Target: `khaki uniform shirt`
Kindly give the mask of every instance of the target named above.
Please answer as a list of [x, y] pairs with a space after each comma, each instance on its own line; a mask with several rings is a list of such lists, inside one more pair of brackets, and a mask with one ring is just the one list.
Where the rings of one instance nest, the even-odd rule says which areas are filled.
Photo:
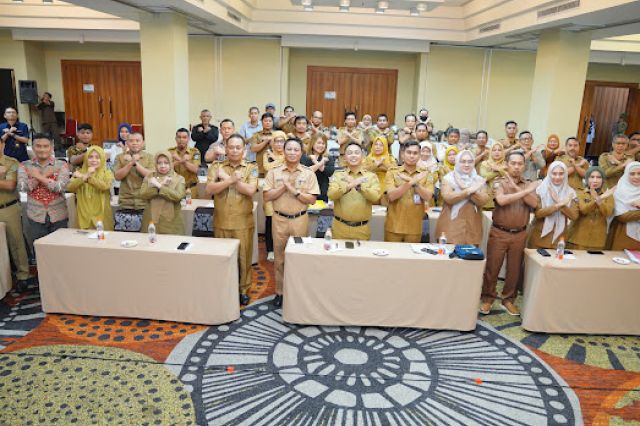
[[[524, 201], [526, 196], [507, 205], [500, 205], [495, 202], [495, 208], [492, 215], [493, 223], [503, 228], [512, 229], [524, 228], [529, 224], [531, 208]], [[506, 184], [508, 178], [502, 177], [496, 177], [491, 188], [495, 196], [513, 194], [526, 188], [527, 182], [522, 180], [517, 183], [518, 189], [513, 188]]]
[[[0, 154], [0, 180], [11, 181], [17, 182], [17, 175], [19, 163], [15, 158]], [[15, 189], [11, 191], [4, 190], [0, 190], [0, 205], [8, 203], [18, 199], [17, 184]]]
[[[262, 142], [262, 139], [265, 138], [271, 139], [272, 131], [261, 130], [263, 131], [256, 132], [250, 139], [249, 142], [252, 147]], [[263, 153], [270, 147], [268, 142], [260, 151], [256, 152], [256, 158], [259, 174], [264, 177], [265, 171], [263, 161]]]
[[509, 148], [518, 143], [518, 139], [516, 138], [515, 138], [512, 140], [505, 138], [501, 139], [498, 141], [503, 145], [505, 149]]
[[[334, 200], [334, 215], [347, 221], [356, 222], [370, 220], [372, 213], [371, 206], [379, 200], [381, 195], [379, 180], [375, 173], [367, 171], [362, 167], [357, 171], [352, 173], [349, 169], [336, 171], [331, 178], [327, 194], [329, 199]], [[363, 177], [367, 180], [360, 185], [360, 190], [353, 188], [347, 192], [348, 181], [347, 176], [356, 179]]]
[[364, 135], [362, 129], [355, 128], [350, 131], [345, 127], [338, 129], [337, 139], [339, 142], [343, 140], [347, 140], [347, 142], [340, 145], [339, 152], [340, 156], [344, 156], [345, 151], [347, 145], [351, 139], [349, 135], [361, 141], [360, 144], [362, 147], [364, 143]]
[[[318, 196], [320, 191], [315, 173], [307, 167], [299, 164], [293, 173], [288, 170], [285, 164], [269, 171], [265, 179], [263, 190], [265, 192], [274, 189], [280, 188], [283, 184], [284, 180], [290, 180], [291, 176], [295, 176], [294, 182], [294, 186], [298, 191]], [[299, 201], [295, 196], [286, 190], [283, 195], [273, 201], [273, 206], [275, 211], [291, 215], [307, 210], [308, 205]]]
[[571, 222], [568, 232], [567, 242], [583, 248], [604, 249], [606, 244], [608, 227], [607, 218], [613, 213], [614, 205], [614, 197], [610, 196], [604, 199], [598, 207], [598, 205], [588, 189], [584, 189], [576, 191], [578, 199], [578, 207], [580, 215], [576, 220]]
[[74, 145], [67, 149], [67, 157], [69, 161], [69, 166], [71, 173], [72, 173], [81, 168], [81, 165], [77, 166], [72, 165], [71, 162], [72, 157], [78, 155], [86, 153], [87, 149], [81, 150], [79, 149]]
[[633, 159], [633, 157], [626, 154], [624, 155], [623, 159], [619, 162], [620, 164], [615, 165], [609, 162], [609, 157], [613, 155], [613, 154], [609, 152], [607, 153], [602, 153], [599, 158], [599, 165], [604, 171], [606, 175], [606, 185], [608, 189], [616, 185], [624, 173], [625, 166], [622, 165], [629, 159]]
[[377, 126], [372, 126], [374, 127], [369, 128], [367, 132], [368, 139], [366, 148], [368, 149], [373, 143], [375, 139], [379, 136], [383, 136], [386, 138], [389, 151], [391, 151], [391, 147], [394, 142], [394, 132], [390, 128], [384, 129], [384, 131], [380, 130]]
[[[119, 204], [122, 209], [133, 209], [140, 210], [145, 208], [147, 202], [139, 196], [144, 177], [140, 175], [135, 167], [132, 168], [125, 178], [121, 180], [121, 184], [119, 192]], [[155, 168], [153, 155], [145, 151], [141, 151], [139, 161], [140, 165], [148, 170], [153, 171]], [[128, 163], [124, 158], [126, 154], [123, 152], [116, 157], [114, 169], [114, 173], [124, 166]]]
[[[389, 202], [385, 224], [385, 231], [400, 234], [420, 234], [422, 230], [422, 220], [425, 212], [424, 207], [424, 203], [415, 204], [413, 199], [414, 189], [410, 188], [399, 199]], [[401, 174], [410, 177], [422, 172], [417, 169], [411, 174], [403, 166], [388, 170], [386, 177], [385, 186], [387, 192], [392, 190], [406, 183], [400, 176]], [[417, 184], [433, 192], [435, 181], [433, 174], [429, 174]]]
[[[583, 189], [584, 185], [583, 184], [583, 178], [574, 170], [568, 177], [568, 182], [571, 187], [577, 191]], [[556, 160], [561, 162], [565, 164], [568, 168], [572, 167], [570, 160], [572, 158], [565, 154], [557, 158]], [[585, 159], [579, 156], [574, 160], [576, 164], [581, 162]]]
[[[174, 171], [178, 174], [184, 177], [185, 181], [185, 187], [190, 188], [198, 184], [198, 178], [197, 173], [192, 172], [188, 170], [186, 166], [182, 164], [174, 164]], [[168, 150], [171, 155], [175, 153], [181, 156], [188, 154], [190, 158], [189, 161], [195, 165], [199, 167], [201, 163], [201, 155], [199, 149], [187, 147], [186, 152], [184, 153], [178, 153], [177, 147], [173, 147]]]
[[[236, 230], [243, 229], [249, 229], [254, 227], [253, 208], [253, 201], [252, 197], [239, 193], [234, 186], [230, 186], [223, 191], [214, 196], [215, 207], [214, 222], [214, 229]], [[229, 176], [238, 171], [241, 175], [240, 182], [245, 183], [257, 188], [258, 182], [258, 170], [256, 165], [242, 161], [237, 166], [233, 167], [227, 160], [213, 164], [210, 168], [208, 178], [208, 183], [213, 183], [221, 180], [219, 176], [221, 169]]]

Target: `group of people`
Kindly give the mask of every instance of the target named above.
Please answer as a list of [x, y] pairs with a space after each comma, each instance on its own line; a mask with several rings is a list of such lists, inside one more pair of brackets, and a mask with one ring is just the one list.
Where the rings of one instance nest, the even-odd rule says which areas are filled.
[[[369, 240], [372, 205], [387, 205], [384, 241], [420, 243], [427, 208], [436, 205], [442, 208], [434, 237], [445, 236], [449, 243], [480, 245], [482, 238], [482, 210], [493, 210], [480, 312], [488, 314], [496, 297], [496, 280], [505, 257], [508, 266], [501, 304], [512, 316], [519, 313], [514, 301], [521, 272], [524, 247], [554, 249], [563, 240], [569, 248], [600, 250], [640, 249], [640, 133], [615, 135], [611, 152], [601, 154], [597, 167], [578, 155], [580, 143], [571, 136], [562, 144], [557, 135], [551, 135], [543, 149], [535, 149], [531, 131], [518, 132], [515, 121], [505, 123], [505, 138], [491, 143], [486, 131], [477, 131], [474, 144], [468, 133], [450, 127], [443, 142], [430, 140], [434, 129], [427, 110], [405, 116], [405, 126], [394, 133], [385, 114], [378, 115], [375, 125], [369, 116], [358, 122], [355, 112], [346, 112], [344, 124], [333, 138], [318, 110], [309, 119], [286, 106], [283, 117], [275, 115], [275, 106], [269, 103], [261, 117], [258, 107], [249, 108], [249, 119], [237, 132], [233, 120], [225, 119], [216, 127], [208, 110], [202, 111], [200, 125], [176, 130], [174, 147], [152, 155], [144, 150], [144, 137], [125, 124], [119, 127], [119, 141], [108, 156], [92, 139], [91, 125], [79, 124], [76, 144], [68, 150], [68, 162], [53, 158], [51, 138], [37, 133], [33, 138], [34, 158], [18, 162], [12, 154], [29, 140], [16, 131], [0, 129], [3, 155], [0, 159], [0, 220], [8, 224], [8, 239], [20, 286], [28, 277], [28, 266], [20, 224], [17, 191], [27, 192], [27, 216], [32, 240], [67, 225], [65, 191], [77, 194], [78, 227], [85, 229], [94, 228], [99, 220], [107, 230], [141, 231], [152, 221], [159, 233], [183, 233], [180, 201], [188, 195], [215, 199], [214, 237], [239, 239], [240, 303], [248, 303], [247, 291], [251, 283], [251, 255], [253, 248], [253, 198], [262, 177], [268, 259], [276, 263], [276, 306], [282, 303], [285, 246], [290, 237], [308, 235], [308, 208], [319, 200], [333, 203], [332, 235], [338, 239]], [[209, 163], [205, 194], [197, 194], [198, 173]], [[114, 182], [119, 182], [117, 212], [112, 212], [110, 203]], [[13, 109], [4, 112], [10, 129], [16, 129]], [[338, 159], [329, 158], [330, 144], [337, 145]], [[391, 155], [393, 144], [399, 144], [399, 157]]]

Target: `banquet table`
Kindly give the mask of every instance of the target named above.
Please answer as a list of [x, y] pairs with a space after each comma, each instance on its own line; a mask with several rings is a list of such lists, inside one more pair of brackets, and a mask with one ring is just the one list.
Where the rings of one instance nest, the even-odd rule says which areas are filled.
[[9, 251], [6, 235], [6, 225], [4, 222], [0, 222], [0, 300], [11, 290], [13, 284], [12, 281], [11, 269]]
[[[336, 241], [339, 245], [338, 251], [327, 251], [323, 249], [323, 240], [309, 238], [302, 244], [296, 244], [290, 238], [285, 253], [283, 319], [288, 322], [301, 324], [409, 327], [430, 329], [475, 330], [485, 262], [451, 259], [446, 255], [415, 254], [411, 244], [364, 241], [353, 249], [346, 249], [343, 241]], [[381, 249], [389, 251], [387, 256], [375, 256], [372, 251]]]
[[532, 249], [525, 249], [525, 267], [522, 315], [522, 327], [529, 331], [550, 333], [640, 335], [640, 265], [633, 263], [626, 265], [617, 264], [612, 259], [616, 257], [628, 259], [624, 252], [607, 251], [604, 255], [590, 254], [585, 251], [574, 250], [575, 260], [567, 256], [561, 261], [553, 257], [543, 257]]
[[[160, 235], [156, 243], [151, 244], [146, 234], [136, 233], [107, 232], [105, 240], [90, 239], [88, 232], [74, 229], [61, 229], [36, 241], [40, 289], [43, 312], [54, 313], [142, 318], [206, 324], [223, 324], [239, 318], [238, 287], [238, 265], [237, 258], [239, 244], [238, 240], [190, 237], [175, 235]], [[185, 240], [192, 245], [185, 251], [177, 250], [178, 245]], [[136, 241], [138, 246], [126, 248], [120, 244], [124, 241]], [[60, 267], [69, 263], [69, 259], [74, 259], [71, 267]], [[200, 271], [212, 271], [205, 274]]]

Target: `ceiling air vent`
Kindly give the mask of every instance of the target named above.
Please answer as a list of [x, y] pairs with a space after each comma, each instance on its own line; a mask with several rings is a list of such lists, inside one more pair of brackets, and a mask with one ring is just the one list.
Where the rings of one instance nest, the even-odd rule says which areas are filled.
[[548, 16], [562, 12], [572, 9], [580, 7], [580, 0], [575, 0], [570, 2], [564, 3], [563, 4], [538, 11], [537, 14], [538, 18], [548, 17]]
[[234, 21], [238, 23], [241, 23], [242, 21], [240, 17], [236, 14], [228, 10], [227, 13], [228, 18], [229, 18]]
[[484, 27], [482, 27], [479, 29], [479, 33], [485, 33], [493, 31], [500, 29], [501, 25], [500, 23], [495, 23]]

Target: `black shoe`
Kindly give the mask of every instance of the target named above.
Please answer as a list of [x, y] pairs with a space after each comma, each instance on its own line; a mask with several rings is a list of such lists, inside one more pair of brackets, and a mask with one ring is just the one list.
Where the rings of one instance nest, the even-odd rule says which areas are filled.
[[273, 301], [274, 306], [279, 307], [277, 308], [282, 307], [283, 298], [282, 295], [276, 295]]
[[250, 300], [248, 295], [246, 294], [240, 294], [240, 304], [244, 306], [248, 305]]
[[27, 291], [28, 289], [28, 284], [27, 280], [18, 280], [16, 284], [16, 291], [19, 293], [23, 293]]

